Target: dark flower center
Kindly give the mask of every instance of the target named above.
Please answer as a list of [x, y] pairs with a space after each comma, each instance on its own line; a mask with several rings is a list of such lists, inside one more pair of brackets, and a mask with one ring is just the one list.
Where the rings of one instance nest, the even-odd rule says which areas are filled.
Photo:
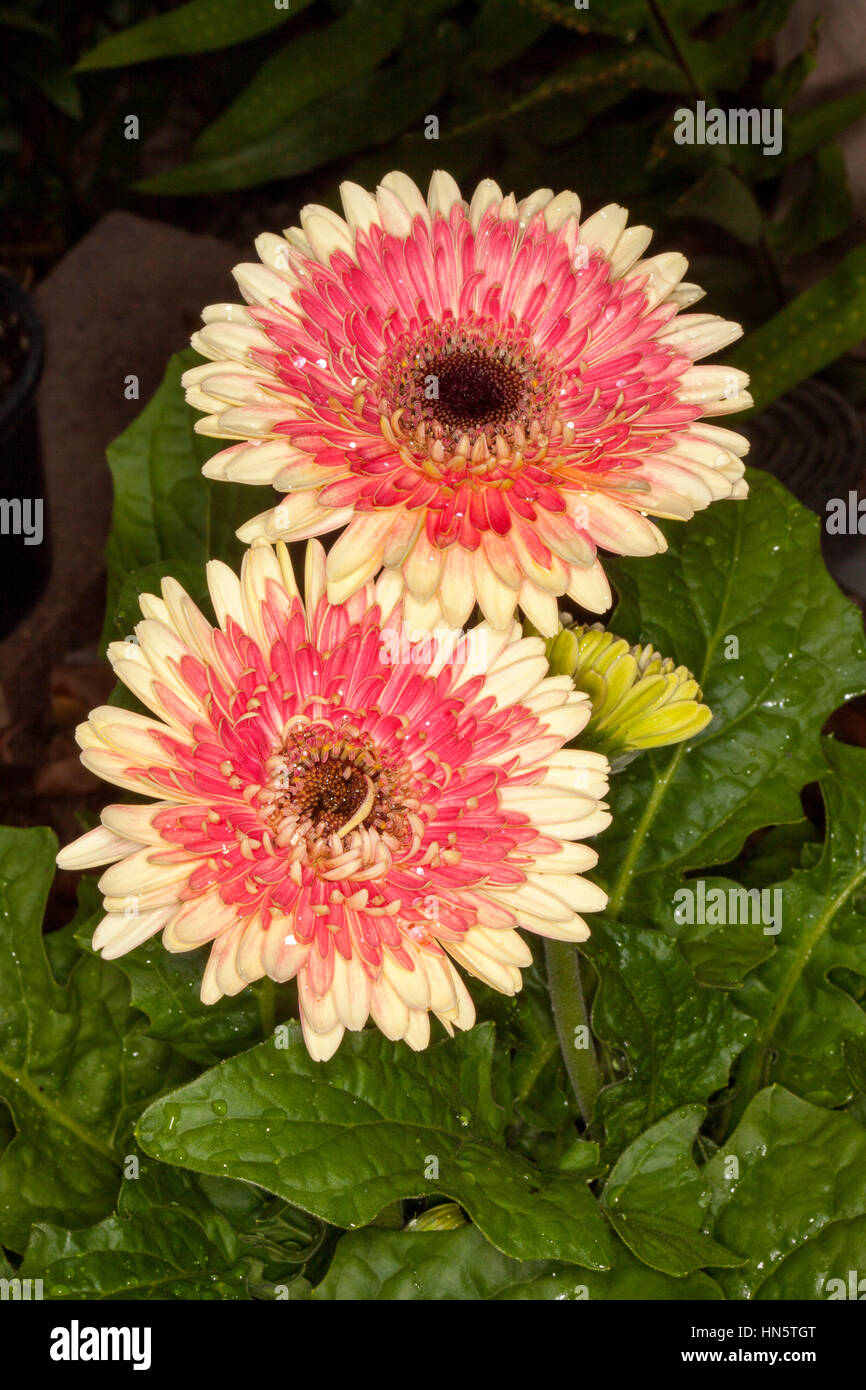
[[333, 834], [353, 818], [368, 796], [368, 780], [357, 766], [337, 760], [328, 760], [307, 766], [300, 766], [289, 772], [287, 790], [294, 810], [300, 820], [308, 819], [313, 826], [320, 827], [328, 835]]
[[524, 395], [524, 382], [521, 373], [510, 363], [474, 350], [445, 353], [414, 372], [416, 389], [431, 403], [431, 413], [446, 430], [460, 432], [481, 427], [504, 430], [510, 417], [520, 409]]
[[406, 830], [406, 813], [417, 805], [410, 793], [411, 768], [406, 764], [391, 765], [384, 760], [371, 738], [346, 721], [338, 730], [325, 723], [314, 722], [287, 727], [280, 747], [265, 761], [263, 782], [256, 796], [259, 812], [283, 848], [306, 842], [309, 846], [359, 830], [389, 836], [396, 846]]

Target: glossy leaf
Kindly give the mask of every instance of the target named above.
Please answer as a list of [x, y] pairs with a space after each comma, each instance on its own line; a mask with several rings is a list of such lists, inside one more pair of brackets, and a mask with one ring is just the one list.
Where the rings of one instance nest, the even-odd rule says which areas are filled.
[[711, 1193], [692, 1156], [692, 1149], [705, 1112], [702, 1106], [689, 1106], [667, 1116], [640, 1135], [619, 1158], [607, 1180], [604, 1195], [605, 1208], [618, 1235], [640, 1260], [656, 1270], [675, 1276], [683, 1276], [707, 1266], [729, 1266], [741, 1263], [741, 1259], [723, 1248], [701, 1231]]
[[486, 1242], [478, 1230], [467, 1226], [459, 1231], [414, 1233], [367, 1230], [350, 1233], [342, 1238], [325, 1279], [314, 1289], [313, 1300], [367, 1301], [460, 1300], [510, 1301], [655, 1300], [717, 1300], [722, 1296], [716, 1282], [704, 1273], [679, 1281], [642, 1266], [620, 1243], [614, 1244], [612, 1269], [602, 1272], [550, 1262], [512, 1260]]
[[847, 1116], [811, 1105], [776, 1085], [755, 1096], [737, 1128], [703, 1172], [714, 1190], [708, 1217], [715, 1238], [747, 1258], [744, 1267], [714, 1273], [729, 1299], [826, 1299], [829, 1279], [847, 1280], [849, 1270], [861, 1269], [866, 1231], [866, 1129]]
[[734, 1008], [725, 994], [699, 985], [676, 943], [658, 931], [640, 930], [628, 924], [613, 927], [594, 922], [592, 936], [584, 948], [601, 978], [592, 1011], [593, 1032], [625, 1059], [628, 1075], [601, 1090], [595, 1112], [604, 1125], [609, 1155], [614, 1156], [675, 1107], [704, 1102], [727, 1083], [732, 1062], [744, 1046], [752, 1030], [748, 1019]]
[[0, 938], [0, 1098], [10, 1107], [17, 1133], [0, 1158], [0, 1242], [17, 1251], [24, 1248], [31, 1223], [38, 1218], [79, 1225], [103, 1216], [113, 1204], [132, 1120], [150, 1096], [188, 1076], [190, 1068], [165, 1045], [147, 1038], [142, 1031], [143, 1016], [130, 1007], [128, 987], [119, 970], [98, 959], [80, 957], [62, 986], [49, 969], [41, 934], [41, 916], [52, 876], [57, 843], [49, 830], [0, 829], [0, 912], [5, 926]]
[[336, 1056], [325, 1067], [309, 1059], [297, 1025], [287, 1025], [283, 1048], [278, 1037], [213, 1069], [145, 1112], [137, 1129], [144, 1150], [166, 1162], [255, 1182], [323, 1220], [342, 1226], [363, 1225], [394, 1200], [440, 1193], [457, 1200], [496, 1246], [518, 1259], [553, 1256], [598, 1269], [608, 1265], [610, 1237], [582, 1178], [541, 1172], [499, 1143], [501, 1120], [491, 1097], [493, 1030], [488, 1024], [415, 1055], [372, 1031], [348, 1035]]
[[137, 1177], [123, 1183], [117, 1213], [85, 1230], [67, 1230], [40, 1221], [35, 1227], [21, 1269], [21, 1277], [42, 1278], [45, 1297], [52, 1299], [119, 1299], [136, 1301], [154, 1299], [234, 1300], [247, 1298], [247, 1251], [230, 1221], [208, 1203], [190, 1175], [170, 1171], [168, 1182], [156, 1164], [144, 1162]]
[[850, 1098], [853, 1090], [843, 1051], [845, 1041], [866, 1041], [866, 1010], [834, 979], [834, 972], [845, 970], [866, 978], [866, 751], [827, 740], [826, 754], [830, 769], [822, 784], [827, 810], [827, 834], [821, 858], [814, 867], [796, 870], [780, 887], [783, 920], [773, 957], [747, 979], [737, 997], [738, 1004], [758, 1021], [754, 1039], [742, 1061], [739, 1078], [742, 1103], [761, 1085], [772, 1079], [813, 1102], [836, 1107]]
[[[215, 1004], [202, 1004], [200, 996], [204, 959], [202, 953], [176, 954], [167, 952], [158, 938], [135, 949], [119, 959], [115, 965], [128, 979], [131, 991], [131, 1002], [149, 1019], [148, 1033], [152, 1038], [169, 1043], [178, 1053], [205, 1067], [261, 1039], [262, 1019], [258, 988], [252, 987], [233, 997], [225, 996]], [[92, 929], [84, 933], [82, 944], [88, 949]]]
[[715, 719], [695, 741], [644, 755], [615, 778], [610, 795], [614, 822], [599, 841], [600, 869], [610, 888], [609, 914], [637, 922], [651, 922], [676, 935], [673, 900], [685, 871], [729, 863], [754, 829], [802, 818], [800, 788], [826, 768], [819, 739], [822, 723], [838, 704], [864, 688], [866, 669], [860, 615], [842, 596], [824, 568], [819, 549], [819, 521], [771, 477], [751, 469], [749, 499], [718, 504], [685, 525], [664, 524], [670, 550], [652, 559], [618, 561], [612, 568], [621, 600], [611, 626], [631, 641], [649, 642], [693, 671]]

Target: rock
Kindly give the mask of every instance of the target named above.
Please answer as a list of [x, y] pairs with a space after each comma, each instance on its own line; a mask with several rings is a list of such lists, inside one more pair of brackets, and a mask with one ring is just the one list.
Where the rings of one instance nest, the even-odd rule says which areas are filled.
[[[159, 384], [169, 354], [187, 345], [204, 305], [234, 297], [230, 268], [244, 255], [228, 243], [120, 211], [105, 216], [59, 263], [37, 289], [35, 297], [46, 330], [46, 363], [38, 399], [48, 522], [52, 548], [52, 573], [45, 593], [31, 613], [0, 646], [0, 677], [10, 720], [36, 731], [48, 721], [49, 673], [70, 649], [95, 644], [101, 628], [104, 602], [104, 548], [109, 528], [112, 499], [111, 481], [105, 458], [106, 447], [135, 417]], [[124, 380], [133, 374], [139, 381], [139, 400], [125, 399]]]

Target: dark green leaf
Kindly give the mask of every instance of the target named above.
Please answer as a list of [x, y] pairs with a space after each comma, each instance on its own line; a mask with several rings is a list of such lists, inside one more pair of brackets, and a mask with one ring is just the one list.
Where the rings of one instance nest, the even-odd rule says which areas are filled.
[[124, 1181], [116, 1214], [87, 1229], [73, 1232], [42, 1222], [35, 1227], [22, 1266], [21, 1277], [43, 1278], [45, 1297], [50, 1299], [125, 1300], [233, 1300], [247, 1298], [248, 1252], [229, 1220], [210, 1205], [191, 1176], [173, 1170], [168, 1181], [156, 1164], [144, 1162], [137, 1177]]
[[771, 228], [771, 242], [782, 255], [796, 255], [805, 253], [843, 233], [849, 226], [852, 210], [851, 199], [848, 189], [845, 161], [841, 148], [836, 145], [829, 145], [819, 151], [814, 159], [809, 182], [782, 221]]
[[813, 21], [807, 46], [782, 68], [768, 77], [764, 84], [762, 96], [765, 105], [787, 107], [799, 91], [810, 72], [814, 70], [817, 59], [818, 38], [822, 20], [819, 16]]
[[687, 83], [677, 65], [648, 47], [628, 51], [604, 49], [565, 67], [510, 103], [497, 103], [493, 109], [458, 127], [457, 133], [462, 134], [518, 116], [541, 104], [547, 105], [544, 122], [539, 126], [539, 137], [544, 144], [553, 144], [572, 138], [583, 130], [594, 116], [623, 100], [632, 91], [642, 89], [664, 92], [687, 90]]
[[[697, 920], [679, 925], [677, 941], [684, 956], [692, 968], [699, 983], [717, 988], [728, 989], [738, 986], [746, 975], [770, 956], [774, 949], [774, 934], [764, 930], [766, 924], [772, 928], [772, 922], [764, 920], [763, 909], [766, 902], [771, 909], [773, 899], [746, 904], [745, 919], [718, 923]], [[726, 902], [730, 901], [730, 892], [740, 886], [731, 880], [708, 876], [703, 880], [707, 897], [717, 889], [724, 893]]]
[[818, 102], [814, 105], [786, 116], [784, 123], [784, 142], [782, 150], [777, 156], [764, 157], [761, 150], [743, 146], [736, 148], [735, 155], [736, 163], [749, 177], [757, 181], [775, 177], [788, 167], [812, 152], [835, 141], [841, 133], [866, 113], [866, 91], [860, 90], [837, 99]]
[[658, 931], [639, 930], [629, 925], [613, 928], [594, 921], [592, 935], [584, 948], [601, 977], [592, 1013], [594, 1031], [608, 1045], [624, 1056], [629, 1076], [600, 1091], [595, 1111], [604, 1124], [609, 1153], [615, 1156], [647, 1128], [678, 1105], [701, 1104], [726, 1084], [732, 1062], [745, 1044], [750, 1033], [749, 1021], [733, 1007], [724, 993], [699, 986], [676, 943]]
[[331, 95], [325, 103], [313, 102], [276, 130], [244, 147], [225, 154], [200, 159], [139, 182], [138, 191], [155, 194], [188, 194], [239, 189], [304, 173], [324, 163], [391, 140], [410, 125], [418, 128], [443, 90], [449, 73], [446, 55], [431, 47], [420, 65], [414, 52], [381, 72], [359, 79]]
[[118, 969], [100, 960], [81, 957], [62, 987], [50, 971], [41, 936], [41, 917], [52, 875], [57, 843], [49, 830], [0, 829], [0, 911], [5, 926], [0, 940], [0, 1096], [11, 1109], [17, 1133], [0, 1158], [0, 1241], [12, 1249], [23, 1250], [31, 1223], [38, 1218], [79, 1225], [100, 1218], [112, 1207], [132, 1120], [149, 1098], [188, 1075], [190, 1068], [167, 1047], [144, 1036], [141, 1015], [129, 1006], [128, 986]]
[[696, 184], [680, 197], [670, 210], [670, 216], [694, 218], [710, 221], [744, 243], [754, 245], [759, 241], [763, 230], [763, 216], [751, 191], [736, 174], [724, 165], [712, 163]]
[[778, 1081], [813, 1102], [837, 1107], [852, 1095], [852, 1085], [841, 1049], [846, 1040], [866, 1041], [866, 1013], [859, 1002], [831, 979], [831, 972], [844, 969], [866, 978], [866, 751], [827, 740], [826, 753], [831, 772], [822, 783], [827, 809], [827, 835], [821, 860], [812, 868], [796, 870], [780, 887], [784, 919], [773, 957], [747, 979], [736, 999], [741, 1007], [758, 1020], [755, 1036], [741, 1063], [739, 1080], [743, 1102], [766, 1080]]
[[866, 247], [865, 243], [850, 251], [825, 278], [797, 297], [768, 322], [747, 337], [730, 356], [731, 363], [751, 375], [751, 391], [758, 408], [762, 408], [799, 383], [815, 374], [858, 343], [866, 334]]
[[612, 1269], [602, 1272], [549, 1262], [511, 1260], [485, 1241], [476, 1228], [468, 1227], [456, 1231], [415, 1233], [368, 1230], [350, 1233], [340, 1241], [328, 1274], [314, 1291], [313, 1299], [346, 1301], [479, 1300], [546, 1300], [550, 1301], [660, 1299], [718, 1300], [721, 1296], [717, 1283], [703, 1273], [684, 1280], [672, 1279], [643, 1266], [619, 1243], [614, 1244]]
[[619, 1158], [607, 1180], [603, 1199], [613, 1225], [625, 1244], [647, 1265], [664, 1273], [680, 1277], [706, 1266], [729, 1266], [743, 1262], [701, 1231], [712, 1192], [692, 1158], [692, 1149], [705, 1112], [703, 1106], [691, 1106], [672, 1113], [644, 1132]]
[[[177, 1052], [193, 1061], [206, 1066], [259, 1040], [263, 1032], [258, 989], [252, 986], [233, 998], [225, 996], [215, 1004], [204, 1005], [199, 996], [204, 965], [200, 953], [171, 954], [157, 940], [138, 947], [118, 960], [117, 966], [129, 980], [132, 1004], [150, 1019], [150, 1037], [171, 1044]], [[83, 943], [88, 946], [92, 929], [84, 933]]]
[[718, 1271], [715, 1276], [730, 1299], [824, 1299], [834, 1292], [827, 1281], [838, 1278], [847, 1284], [849, 1270], [861, 1270], [866, 1238], [866, 1130], [844, 1114], [827, 1112], [774, 1085], [755, 1097], [736, 1130], [703, 1171], [714, 1189], [709, 1213], [715, 1238], [748, 1259], [743, 1269]]
[[400, 45], [407, 7], [406, 0], [375, 0], [371, 3], [353, 6], [343, 18], [328, 26], [307, 33], [279, 49], [263, 65], [243, 93], [201, 134], [193, 152], [200, 157], [220, 155], [251, 145], [285, 123], [301, 109], [372, 70]]
[[582, 1178], [540, 1172], [496, 1142], [501, 1122], [491, 1097], [493, 1030], [488, 1024], [417, 1055], [371, 1031], [350, 1035], [326, 1067], [309, 1059], [297, 1025], [288, 1025], [281, 1048], [279, 1037], [223, 1063], [148, 1110], [137, 1128], [143, 1148], [163, 1161], [255, 1182], [322, 1219], [341, 1226], [363, 1225], [394, 1200], [440, 1193], [457, 1200], [496, 1246], [519, 1259], [553, 1256], [596, 1268], [607, 1267], [610, 1241], [596, 1206]]
[[103, 40], [78, 63], [78, 71], [100, 68], [123, 67], [165, 56], [200, 53], [229, 47], [279, 27], [307, 7], [311, 0], [281, 0], [280, 5], [260, 0], [189, 0], [164, 14], [155, 16]]
[[551, 21], [548, 16], [527, 6], [515, 5], [512, 0], [483, 0], [477, 10], [470, 33], [470, 55], [472, 63], [485, 72], [492, 72], [517, 58], [549, 29]]
[[685, 871], [729, 863], [754, 829], [803, 818], [799, 789], [826, 768], [818, 735], [825, 719], [841, 701], [862, 690], [866, 679], [861, 618], [828, 577], [819, 552], [819, 521], [768, 475], [750, 470], [751, 495], [745, 502], [719, 503], [684, 526], [665, 525], [670, 550], [655, 559], [618, 561], [612, 567], [621, 602], [611, 625], [631, 641], [648, 641], [695, 672], [714, 721], [696, 740], [642, 756], [615, 778], [611, 793], [613, 823], [599, 842], [600, 868], [610, 887], [609, 913], [636, 922], [650, 921], [675, 935], [674, 898]]

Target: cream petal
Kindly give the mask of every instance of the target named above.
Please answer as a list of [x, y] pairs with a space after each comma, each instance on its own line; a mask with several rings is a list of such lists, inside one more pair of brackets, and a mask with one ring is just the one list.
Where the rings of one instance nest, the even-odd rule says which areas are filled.
[[426, 973], [417, 963], [413, 970], [408, 970], [401, 966], [386, 952], [383, 958], [382, 974], [400, 998], [410, 1009], [428, 1009], [430, 1004], [430, 984]]
[[545, 636], [555, 636], [559, 629], [558, 608], [555, 595], [544, 592], [529, 580], [524, 580], [519, 593], [519, 604], [532, 624]]
[[413, 1051], [422, 1051], [429, 1045], [430, 1037], [430, 1031], [429, 1014], [424, 1010], [410, 1010], [407, 1028], [402, 1039]]
[[332, 987], [337, 1014], [341, 1023], [350, 1030], [360, 1030], [366, 1023], [370, 1010], [371, 981], [360, 962], [354, 958], [346, 960], [337, 950], [334, 961], [334, 973]]
[[132, 853], [140, 848], [138, 844], [114, 832], [101, 824], [66, 846], [58, 853], [56, 861], [59, 868], [75, 871], [91, 868], [117, 860]]
[[359, 185], [350, 181], [343, 181], [339, 187], [340, 195], [348, 225], [353, 232], [367, 233], [370, 227], [379, 223], [379, 211], [377, 203], [373, 195]]
[[431, 178], [428, 194], [428, 205], [431, 214], [439, 214], [448, 219], [452, 206], [462, 204], [463, 202], [459, 187], [454, 179], [446, 170], [435, 170]]
[[337, 1023], [328, 1032], [316, 1032], [310, 1026], [306, 1016], [302, 1014], [301, 1019], [302, 1031], [307, 1049], [312, 1059], [321, 1062], [327, 1061], [334, 1055], [344, 1035], [345, 1030], [342, 1024]]
[[609, 204], [593, 214], [580, 225], [580, 244], [585, 245], [607, 257], [611, 255], [625, 228], [629, 214], [626, 209], [616, 204]]
[[164, 906], [138, 915], [127, 915], [110, 914], [102, 920], [94, 933], [92, 944], [93, 949], [99, 951], [104, 960], [118, 959], [152, 937], [161, 930], [173, 908]]

